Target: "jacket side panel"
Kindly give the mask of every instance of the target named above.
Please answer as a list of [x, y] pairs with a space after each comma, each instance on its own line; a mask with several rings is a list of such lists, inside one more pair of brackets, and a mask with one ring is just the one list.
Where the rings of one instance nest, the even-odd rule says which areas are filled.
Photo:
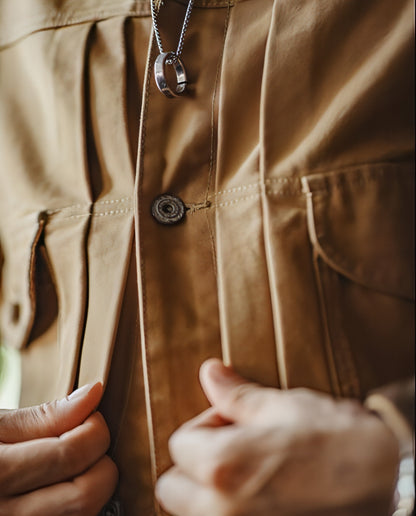
[[[85, 159], [85, 147], [83, 126], [83, 77], [85, 50], [92, 25], [87, 24], [71, 27], [60, 33], [40, 33], [0, 52], [1, 66], [4, 71], [1, 75], [2, 114], [0, 123], [2, 164], [1, 185], [2, 240], [7, 247], [5, 262], [12, 265], [16, 257], [32, 253], [33, 260], [20, 263], [21, 269], [10, 275], [10, 279], [29, 278], [25, 287], [18, 290], [19, 299], [4, 299], [3, 310], [9, 310], [8, 302], [24, 306], [30, 298], [31, 317], [24, 323], [37, 326], [36, 315], [37, 278], [31, 273], [39, 246], [44, 256], [41, 269], [49, 269], [48, 284], [56, 291], [59, 313], [55, 321], [49, 321], [49, 330], [42, 335], [36, 330], [29, 338], [32, 342], [22, 350], [24, 372], [23, 376], [22, 403], [29, 404], [65, 394], [72, 389], [76, 377], [78, 356], [82, 338], [87, 294], [85, 245], [89, 223], [90, 189]], [[23, 238], [30, 219], [34, 220], [33, 231], [38, 219], [43, 221], [44, 231], [35, 249], [33, 240]], [[12, 243], [17, 230], [21, 236], [21, 245], [16, 246]], [[29, 343], [17, 340], [4, 343], [20, 347]], [[45, 373], [39, 376], [36, 372], [42, 363], [46, 363]], [[17, 310], [11, 324], [20, 325]], [[55, 302], [52, 297], [48, 307], [53, 314]]]
[[[413, 173], [406, 162], [412, 154], [413, 141], [412, 102], [412, 53], [413, 31], [411, 2], [307, 2], [277, 3], [267, 52], [262, 95], [262, 167], [265, 234], [279, 361], [284, 373], [286, 386], [306, 385], [351, 396], [360, 396], [379, 383], [408, 375], [410, 369], [403, 366], [411, 357], [412, 322], [408, 306], [398, 298], [398, 286], [394, 282], [395, 273], [381, 279], [386, 256], [391, 256], [390, 267], [393, 271], [403, 270], [410, 285], [412, 275], [402, 243], [413, 238], [409, 214], [413, 201], [404, 195]], [[344, 246], [338, 260], [347, 262], [361, 248], [360, 268], [379, 270], [379, 280], [375, 285], [361, 277], [362, 284], [379, 291], [389, 285], [390, 302], [340, 277], [335, 278], [322, 269], [322, 257], [317, 258], [308, 226], [309, 212], [300, 192], [291, 201], [282, 199], [279, 192], [298, 188], [299, 178], [321, 173], [338, 186], [338, 196], [332, 195], [326, 207], [326, 220], [332, 220], [337, 231], [328, 236], [328, 246], [333, 246], [348, 233], [350, 246]], [[392, 226], [401, 227], [400, 233], [368, 231], [364, 240], [361, 219], [371, 220], [373, 225], [386, 223], [383, 213], [387, 206], [391, 207], [388, 217]], [[387, 176], [389, 164], [396, 164], [398, 173], [390, 190]], [[367, 187], [353, 189], [349, 186], [360, 182]], [[390, 364], [388, 356], [401, 355]], [[396, 179], [401, 186], [393, 187]]]
[[[272, 2], [265, 1], [255, 3], [256, 16], [253, 16], [253, 2], [243, 2], [233, 6], [227, 35], [221, 72], [221, 86], [219, 98], [218, 139], [218, 154], [215, 183], [215, 199], [217, 238], [218, 273], [222, 348], [225, 360], [244, 376], [268, 385], [279, 386], [274, 331], [263, 234], [263, 217], [260, 199], [260, 157], [259, 138], [260, 122], [259, 118], [264, 56], [270, 21]], [[246, 48], [246, 40], [250, 40], [250, 49]]]

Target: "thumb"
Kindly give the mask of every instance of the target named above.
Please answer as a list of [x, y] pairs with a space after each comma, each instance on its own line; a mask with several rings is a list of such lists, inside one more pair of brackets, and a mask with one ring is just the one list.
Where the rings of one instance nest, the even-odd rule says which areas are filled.
[[98, 407], [103, 391], [102, 383], [98, 383], [85, 385], [64, 398], [36, 406], [13, 410], [0, 410], [0, 442], [7, 443], [12, 443], [47, 437], [57, 437], [81, 424]]
[[243, 423], [248, 422], [252, 422], [255, 417], [263, 408], [268, 399], [266, 394], [270, 390], [240, 376], [229, 367], [226, 367], [219, 359], [209, 359], [202, 364], [200, 371], [200, 379], [202, 387], [210, 403], [215, 407], [222, 417], [230, 421]]

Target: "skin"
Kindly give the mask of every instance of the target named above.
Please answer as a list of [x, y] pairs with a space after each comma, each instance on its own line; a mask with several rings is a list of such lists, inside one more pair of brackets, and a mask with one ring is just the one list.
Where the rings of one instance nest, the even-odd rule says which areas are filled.
[[106, 424], [101, 414], [95, 411], [101, 398], [103, 389], [101, 383], [86, 385], [64, 399], [29, 408], [14, 410], [0, 410], [0, 516], [61, 516], [96, 516], [111, 496], [116, 486], [118, 475], [116, 467], [109, 457], [105, 455], [110, 443], [110, 435]]
[[[180, 428], [172, 437], [169, 444], [174, 466], [158, 479], [156, 495], [160, 503], [170, 514], [180, 516], [301, 516], [382, 516], [388, 514], [395, 481], [398, 459], [398, 445], [395, 438], [381, 421], [355, 401], [337, 401], [328, 396], [303, 389], [284, 391], [263, 387], [245, 380], [217, 360], [210, 360], [201, 367], [201, 382], [212, 407]], [[109, 431], [101, 414], [95, 411], [102, 396], [102, 384], [86, 385], [67, 398], [31, 408], [0, 412], [0, 516], [55, 516], [66, 515], [95, 516], [110, 498], [116, 486], [118, 476], [116, 467], [106, 454], [110, 441]]]
[[245, 380], [214, 358], [206, 362], [201, 369], [201, 383], [212, 407], [177, 430], [169, 441], [170, 451], [174, 466], [159, 478], [155, 493], [163, 508], [170, 514], [180, 516], [381, 516], [389, 514], [392, 500], [398, 462], [398, 441], [381, 420], [353, 400], [339, 400], [305, 389], [295, 389], [287, 391], [263, 387]]

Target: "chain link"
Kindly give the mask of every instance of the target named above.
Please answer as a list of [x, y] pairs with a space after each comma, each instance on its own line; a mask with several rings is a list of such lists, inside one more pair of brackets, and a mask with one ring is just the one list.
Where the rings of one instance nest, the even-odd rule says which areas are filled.
[[[179, 39], [176, 52], [172, 52], [173, 56], [173, 60], [175, 63], [182, 53], [185, 35], [187, 30], [193, 6], [195, 0], [189, 0], [186, 11]], [[163, 4], [163, 2], [159, 3], [161, 4], [158, 10], [156, 6], [155, 0], [150, 0], [151, 6], [151, 13], [154, 33], [159, 50], [160, 54], [164, 53], [161, 37], [159, 29], [157, 22], [158, 15], [160, 8]]]

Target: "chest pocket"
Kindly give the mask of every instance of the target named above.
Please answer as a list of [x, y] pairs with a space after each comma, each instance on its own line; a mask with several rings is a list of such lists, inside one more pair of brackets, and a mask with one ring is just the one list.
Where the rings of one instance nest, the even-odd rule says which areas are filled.
[[333, 361], [338, 375], [342, 393], [346, 395], [364, 395], [367, 390], [406, 373], [410, 375], [413, 362], [413, 324], [414, 277], [413, 260], [414, 238], [413, 216], [414, 204], [414, 176], [411, 164], [377, 164], [326, 174], [318, 174], [303, 178], [303, 187], [308, 199], [307, 211], [309, 234], [313, 247], [316, 278], [320, 295], [322, 313]]

